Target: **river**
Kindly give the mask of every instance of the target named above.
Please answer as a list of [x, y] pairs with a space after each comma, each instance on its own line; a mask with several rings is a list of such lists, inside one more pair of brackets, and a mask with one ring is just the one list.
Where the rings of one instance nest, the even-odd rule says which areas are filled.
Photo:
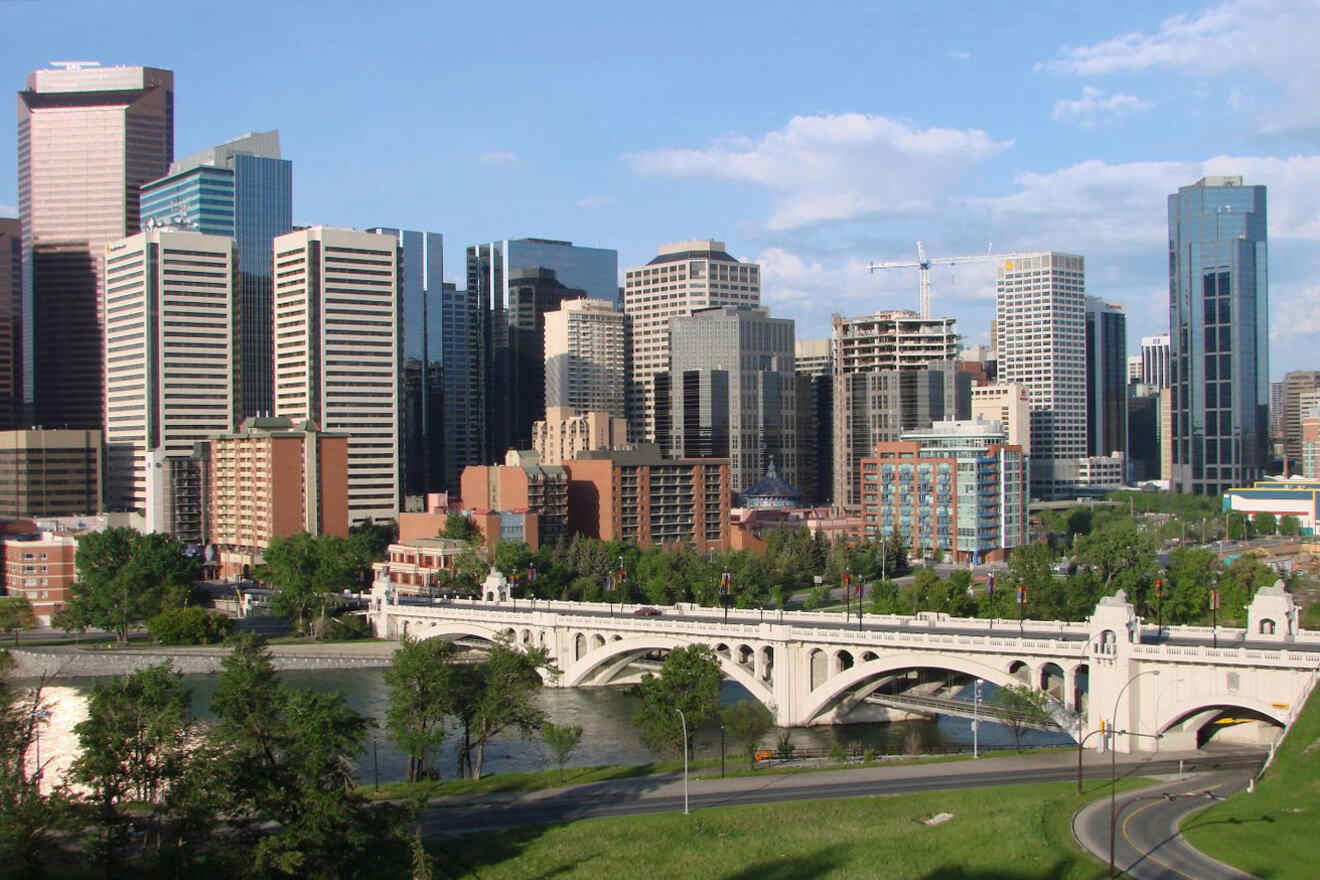
[[[546, 688], [537, 697], [551, 722], [582, 725], [583, 739], [568, 763], [573, 766], [646, 763], [655, 757], [642, 746], [630, 719], [641, 701], [625, 688]], [[282, 680], [292, 686], [324, 691], [344, 691], [349, 705], [381, 725], [370, 735], [358, 763], [358, 778], [364, 782], [398, 780], [406, 774], [406, 758], [388, 740], [382, 725], [388, 697], [381, 668], [329, 670], [292, 670], [279, 673]], [[793, 744], [800, 748], [828, 748], [836, 741], [848, 746], [855, 743], [883, 755], [972, 746], [971, 721], [961, 717], [939, 716], [933, 720], [794, 728], [789, 731]], [[85, 718], [93, 679], [74, 679], [47, 686], [44, 696], [52, 714], [38, 744], [42, 757], [50, 762], [45, 780], [48, 786], [63, 778], [78, 746], [72, 727]], [[498, 739], [486, 748], [484, 774], [548, 769], [554, 765], [551, 753], [539, 740], [525, 740], [515, 733]], [[201, 719], [210, 718], [209, 705], [217, 679], [211, 675], [186, 675], [184, 684], [190, 689], [194, 714]], [[720, 755], [719, 725], [711, 721], [697, 733], [695, 749], [700, 758]], [[1012, 733], [1002, 725], [981, 721], [978, 741], [987, 747], [1012, 745]], [[453, 730], [436, 755], [435, 765], [444, 777], [453, 777], [456, 764], [453, 745], [458, 738]], [[1024, 745], [1069, 744], [1072, 740], [1060, 732], [1026, 731]], [[727, 681], [722, 684], [721, 702], [728, 705], [750, 697], [740, 685]], [[782, 731], [776, 730], [764, 740], [770, 748]], [[993, 695], [993, 687], [987, 687], [986, 699]], [[730, 754], [731, 766], [741, 758]]]

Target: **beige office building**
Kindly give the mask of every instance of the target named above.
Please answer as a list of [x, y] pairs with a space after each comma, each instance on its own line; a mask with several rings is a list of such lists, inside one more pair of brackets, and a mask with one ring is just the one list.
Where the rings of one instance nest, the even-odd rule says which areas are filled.
[[0, 517], [20, 518], [69, 516], [95, 514], [101, 511], [101, 435], [99, 431], [32, 429], [0, 432]]
[[167, 458], [192, 456], [196, 444], [216, 433], [234, 430], [238, 404], [235, 347], [237, 257], [231, 238], [171, 229], [153, 229], [110, 243], [105, 248], [106, 283], [105, 404], [105, 504], [108, 510], [141, 510], [147, 514], [147, 531], [170, 531], [166, 524], [153, 521], [154, 512], [164, 511], [163, 496], [170, 491], [168, 481], [148, 475], [148, 468], [159, 469]]
[[1007, 444], [1021, 446], [1024, 457], [1030, 455], [1030, 397], [1026, 386], [1015, 383], [1001, 383], [990, 385], [973, 387], [971, 391], [971, 418], [999, 422], [1007, 436]]
[[724, 243], [710, 238], [665, 244], [648, 264], [626, 270], [623, 307], [631, 322], [628, 398], [628, 416], [631, 434], [635, 441], [656, 441], [654, 375], [670, 370], [670, 317], [691, 315], [696, 310], [727, 305], [757, 306], [760, 302], [760, 265], [740, 262], [726, 252]]
[[397, 518], [400, 499], [398, 381], [399, 365], [397, 295], [399, 281], [398, 242], [393, 235], [317, 226], [282, 235], [274, 239], [274, 380], [275, 414], [297, 422], [314, 421], [326, 432], [347, 434], [348, 514], [350, 523]]
[[31, 73], [18, 97], [18, 202], [23, 231], [23, 336], [29, 348], [24, 352], [23, 393], [36, 424], [98, 429], [103, 415], [102, 384], [103, 255], [107, 244], [139, 231], [140, 186], [165, 174], [173, 155], [173, 72], [149, 67], [101, 67], [93, 62], [69, 62]]
[[552, 408], [568, 408], [579, 412], [602, 411], [623, 419], [625, 411], [627, 317], [607, 301], [584, 298], [564, 301], [558, 310], [544, 314], [545, 400], [547, 412]]
[[533, 448], [544, 465], [561, 465], [586, 451], [617, 449], [627, 444], [627, 421], [605, 411], [578, 412], [568, 407], [547, 407], [546, 419], [533, 422]]

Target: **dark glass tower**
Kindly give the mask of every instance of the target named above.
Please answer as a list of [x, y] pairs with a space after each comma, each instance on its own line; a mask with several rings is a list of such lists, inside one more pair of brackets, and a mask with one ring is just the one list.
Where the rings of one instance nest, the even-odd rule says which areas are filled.
[[1267, 231], [1266, 186], [1244, 186], [1241, 177], [1207, 177], [1170, 195], [1168, 200], [1169, 244], [1173, 471], [1172, 490], [1212, 495], [1261, 477], [1267, 462], [1269, 389]]
[[1127, 453], [1128, 445], [1127, 427], [1126, 316], [1122, 308], [1095, 297], [1086, 297], [1087, 456], [1106, 456], [1116, 452]]
[[171, 164], [168, 175], [143, 186], [141, 200], [141, 225], [176, 226], [234, 238], [239, 258], [239, 353], [240, 409], [244, 417], [273, 411], [272, 359], [272, 314], [271, 259], [273, 239], [292, 230], [292, 163], [280, 157], [278, 130], [244, 135]]

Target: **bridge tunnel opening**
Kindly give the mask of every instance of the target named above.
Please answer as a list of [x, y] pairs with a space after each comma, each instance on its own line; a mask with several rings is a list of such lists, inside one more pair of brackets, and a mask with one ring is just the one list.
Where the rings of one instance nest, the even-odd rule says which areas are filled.
[[1226, 705], [1202, 707], [1164, 727], [1162, 739], [1164, 747], [1205, 749], [1214, 747], [1269, 746], [1283, 729], [1283, 725], [1261, 712], [1249, 708]]
[[1047, 662], [1041, 666], [1039, 678], [1039, 689], [1059, 702], [1064, 702], [1065, 678], [1063, 670], [1058, 664]]

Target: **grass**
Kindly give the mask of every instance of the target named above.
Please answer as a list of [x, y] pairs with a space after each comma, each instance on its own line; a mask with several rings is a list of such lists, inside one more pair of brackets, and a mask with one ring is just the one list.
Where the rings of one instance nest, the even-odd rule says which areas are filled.
[[1259, 782], [1254, 793], [1241, 793], [1188, 819], [1181, 829], [1187, 840], [1204, 853], [1268, 880], [1308, 880], [1315, 877], [1320, 859], [1320, 835], [1315, 834], [1320, 815], [1320, 689], [1315, 690], [1288, 733], [1265, 777]]
[[[870, 798], [818, 800], [700, 810], [689, 816], [671, 813], [585, 820], [555, 827], [480, 834], [430, 845], [440, 876], [493, 878], [650, 876], [739, 880], [809, 877], [854, 878], [925, 878], [929, 880], [1088, 880], [1104, 876], [1107, 868], [1077, 847], [1071, 833], [1071, 816], [1082, 804], [1108, 791], [1108, 786], [1096, 782], [1080, 797], [1070, 783], [1048, 783]], [[921, 821], [944, 811], [954, 818], [934, 827]], [[1146, 784], [1140, 780], [1128, 780], [1123, 788]]]

